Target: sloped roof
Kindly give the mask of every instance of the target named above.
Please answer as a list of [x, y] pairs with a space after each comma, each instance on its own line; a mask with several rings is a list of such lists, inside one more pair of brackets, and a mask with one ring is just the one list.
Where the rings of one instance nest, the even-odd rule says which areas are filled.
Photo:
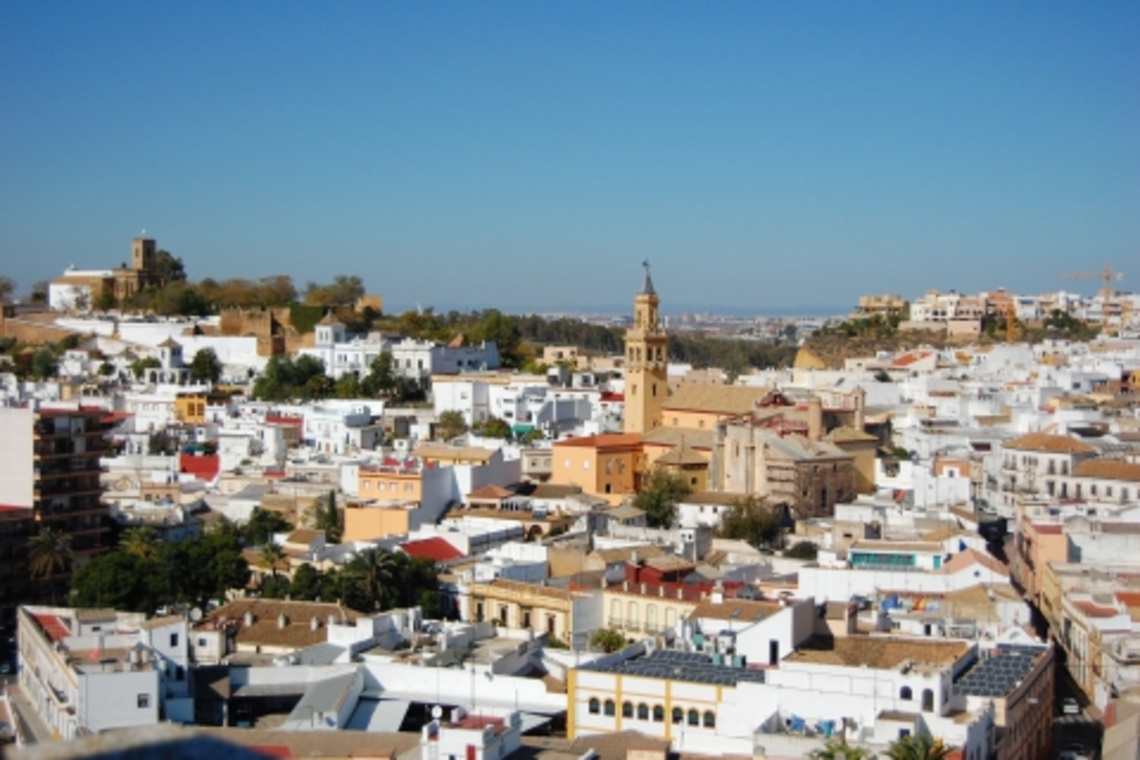
[[1008, 566], [989, 555], [970, 548], [956, 554], [943, 566], [942, 572], [946, 574], [954, 574], [974, 564], [979, 564], [998, 574], [1005, 575], [1009, 574]]
[[670, 410], [702, 412], [730, 415], [745, 414], [756, 409], [759, 402], [767, 396], [770, 389], [761, 387], [694, 384], [682, 383], [663, 404], [663, 409]]
[[344, 324], [337, 319], [331, 311], [328, 311], [325, 315], [318, 323], [318, 325], [325, 326], [344, 326]]
[[516, 495], [514, 491], [493, 484], [489, 484], [471, 491], [468, 495], [468, 500], [495, 500], [500, 501]]
[[407, 542], [399, 546], [407, 554], [415, 558], [428, 559], [438, 562], [453, 560], [465, 556], [463, 553], [442, 537], [432, 537], [430, 538]]
[[553, 447], [564, 447], [568, 446], [581, 447], [611, 448], [639, 446], [642, 442], [642, 435], [634, 433], [622, 433], [620, 434], [604, 434], [559, 440], [553, 443]]
[[1140, 482], [1140, 464], [1109, 460], [1087, 460], [1076, 465], [1073, 471], [1075, 477], [1085, 477], [1101, 479]]
[[968, 651], [971, 644], [966, 642], [935, 641], [872, 636], [851, 636], [838, 638], [812, 637], [803, 647], [788, 657], [786, 661], [838, 665], [852, 667], [866, 666], [877, 669], [894, 669], [909, 659], [917, 665], [929, 664], [943, 666], [952, 664]]
[[1004, 443], [1004, 448], [1049, 453], [1091, 453], [1095, 451], [1093, 447], [1069, 436], [1048, 434], [1039, 432], [1026, 434], [1008, 441]]
[[747, 622], [753, 622], [762, 620], [778, 612], [781, 608], [778, 602], [762, 602], [738, 599], [727, 599], [722, 602], [714, 602], [710, 600], [706, 600], [697, 605], [689, 615], [689, 618], [724, 620], [737, 620]]

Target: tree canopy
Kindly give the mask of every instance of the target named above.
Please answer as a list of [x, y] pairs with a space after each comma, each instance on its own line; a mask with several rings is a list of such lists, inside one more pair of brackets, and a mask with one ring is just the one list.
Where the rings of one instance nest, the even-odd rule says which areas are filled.
[[691, 493], [691, 488], [682, 476], [661, 467], [656, 467], [649, 474], [635, 498], [633, 505], [645, 512], [647, 522], [650, 527], [664, 528], [671, 527], [675, 520], [677, 504]]
[[191, 362], [190, 369], [190, 375], [193, 380], [201, 382], [217, 383], [220, 378], [222, 370], [222, 364], [214, 350], [207, 347], [196, 352]]
[[779, 521], [771, 510], [753, 496], [734, 499], [717, 530], [717, 537], [743, 540], [755, 546], [772, 542], [779, 534]]

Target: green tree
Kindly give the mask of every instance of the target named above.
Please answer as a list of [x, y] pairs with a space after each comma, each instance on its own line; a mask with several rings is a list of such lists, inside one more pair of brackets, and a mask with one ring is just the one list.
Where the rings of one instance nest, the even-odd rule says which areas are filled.
[[285, 556], [281, 547], [271, 541], [268, 541], [259, 548], [258, 565], [262, 570], [268, 571], [271, 577], [276, 581], [278, 572], [285, 561]]
[[847, 744], [840, 736], [827, 739], [823, 747], [812, 750], [808, 755], [809, 760], [865, 760], [870, 757], [870, 751], [866, 748]]
[[722, 538], [743, 540], [755, 545], [767, 544], [779, 536], [779, 524], [775, 515], [764, 505], [753, 496], [746, 496], [732, 501], [717, 530], [717, 535]]
[[784, 557], [803, 560], [816, 560], [818, 553], [818, 546], [814, 542], [808, 541], [799, 541], [791, 547], [784, 551]]
[[351, 306], [366, 292], [361, 278], [356, 275], [337, 275], [331, 284], [325, 285], [309, 282], [306, 288], [305, 302], [310, 305], [331, 307], [338, 306]]
[[69, 569], [73, 558], [70, 536], [52, 527], [44, 527], [35, 535], [30, 538], [28, 544], [28, 566], [31, 577], [46, 581], [49, 586], [52, 605], [56, 603], [56, 577]]
[[344, 373], [334, 384], [333, 394], [335, 398], [342, 399], [354, 399], [363, 396], [363, 387], [361, 382], [354, 373]]
[[614, 629], [610, 628], [604, 628], [594, 632], [590, 639], [590, 645], [592, 648], [599, 649], [606, 653], [611, 653], [619, 651], [625, 647], [626, 643], [625, 637], [621, 633]]
[[325, 532], [326, 542], [333, 544], [340, 543], [341, 537], [341, 520], [336, 499], [336, 490], [331, 490], [328, 495], [325, 508], [321, 509], [318, 502], [316, 527]]
[[213, 310], [212, 304], [198, 289], [191, 287], [182, 287], [178, 290], [175, 310], [177, 314], [185, 316], [208, 316]]
[[188, 577], [186, 585], [186, 595], [204, 607], [210, 599], [224, 599], [228, 590], [245, 588], [249, 582], [251, 573], [247, 562], [241, 554], [240, 533], [233, 524], [227, 521], [219, 521], [202, 538], [191, 545], [183, 571]]
[[191, 362], [190, 369], [190, 375], [193, 380], [200, 382], [218, 383], [222, 370], [222, 364], [213, 348], [203, 348], [196, 352]]
[[104, 312], [113, 310], [117, 308], [118, 303], [112, 291], [105, 291], [96, 299], [95, 308]]
[[521, 354], [521, 334], [516, 319], [495, 309], [491, 309], [484, 312], [483, 317], [474, 332], [473, 339], [479, 341], [495, 341], [502, 364], [508, 367], [520, 367], [524, 362], [524, 358]]
[[161, 367], [161, 363], [157, 358], [149, 356], [134, 360], [129, 367], [137, 380], [142, 378], [147, 369], [156, 369]]
[[36, 351], [32, 357], [31, 364], [31, 374], [37, 379], [44, 380], [52, 378], [56, 376], [58, 369], [58, 363], [55, 356], [52, 351], [46, 348]]
[[185, 268], [181, 258], [173, 256], [170, 252], [161, 249], [155, 252], [154, 267], [154, 272], [159, 280], [164, 284], [185, 281], [186, 277]]
[[461, 412], [451, 410], [442, 412], [439, 416], [435, 431], [435, 435], [436, 439], [445, 441], [450, 440], [464, 434], [468, 431], [468, 427]]
[[943, 760], [950, 753], [950, 748], [945, 745], [942, 740], [923, 733], [904, 736], [891, 742], [885, 754], [892, 760]]
[[478, 430], [480, 435], [487, 438], [506, 439], [510, 437], [512, 430], [510, 425], [503, 420], [498, 418], [491, 418], [483, 423]]
[[262, 546], [271, 541], [274, 534], [292, 531], [294, 526], [286, 520], [280, 513], [255, 507], [246, 523], [241, 530], [241, 536], [247, 546]]
[[119, 548], [129, 555], [138, 559], [147, 560], [155, 559], [159, 552], [159, 543], [156, 532], [151, 528], [143, 526], [128, 529], [119, 540]]
[[368, 610], [383, 610], [389, 607], [389, 591], [395, 579], [396, 562], [392, 552], [378, 548], [371, 548], [363, 551], [349, 562], [348, 568], [362, 592]]
[[289, 590], [291, 598], [296, 600], [311, 601], [322, 597], [322, 573], [310, 564], [306, 563], [297, 568], [293, 575]]
[[661, 467], [657, 467], [651, 471], [634, 500], [634, 505], [645, 512], [647, 522], [650, 527], [664, 528], [671, 527], [675, 519], [677, 504], [691, 493], [691, 488], [682, 476]]
[[395, 387], [396, 383], [393, 367], [393, 358], [390, 352], [384, 351], [372, 361], [369, 373], [362, 382], [362, 391], [367, 397], [385, 396], [390, 395]]

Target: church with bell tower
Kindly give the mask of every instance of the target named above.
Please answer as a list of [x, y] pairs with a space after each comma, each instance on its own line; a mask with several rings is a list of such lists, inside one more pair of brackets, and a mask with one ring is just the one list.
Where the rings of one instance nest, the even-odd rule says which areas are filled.
[[662, 408], [667, 395], [667, 359], [668, 336], [662, 325], [659, 309], [659, 298], [654, 288], [650, 272], [649, 261], [644, 261], [644, 281], [634, 300], [633, 324], [624, 335], [625, 350], [624, 432], [640, 434], [659, 426], [662, 420]]

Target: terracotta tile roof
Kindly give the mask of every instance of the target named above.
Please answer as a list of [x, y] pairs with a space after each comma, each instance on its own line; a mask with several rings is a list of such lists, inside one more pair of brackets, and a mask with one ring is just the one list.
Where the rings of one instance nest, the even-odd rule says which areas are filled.
[[442, 562], [461, 558], [465, 555], [442, 537], [434, 537], [426, 539], [413, 541], [402, 544], [400, 548], [408, 555], [415, 558], [430, 559], [437, 562]]
[[516, 495], [514, 491], [493, 484], [489, 484], [471, 491], [468, 495], [468, 499], [483, 500], [495, 500], [500, 501]]
[[1009, 567], [992, 556], [971, 548], [955, 554], [942, 568], [941, 572], [945, 574], [954, 574], [974, 564], [979, 564], [1001, 575], [1009, 575]]
[[870, 636], [852, 636], [836, 638], [813, 637], [801, 648], [787, 658], [787, 662], [797, 662], [838, 665], [851, 667], [866, 666], [877, 669], [893, 669], [908, 660], [918, 665], [946, 666], [954, 663], [968, 651], [970, 644], [963, 642], [936, 641]]
[[714, 449], [716, 436], [714, 430], [676, 427], [659, 426], [643, 434], [643, 440], [646, 446], [665, 446], [674, 447], [679, 445], [683, 441], [688, 446], [699, 449], [710, 450]]
[[778, 603], [768, 602], [760, 602], [737, 599], [728, 599], [719, 603], [708, 600], [702, 602], [695, 607], [689, 615], [689, 619], [698, 618], [720, 620], [737, 620], [745, 622], [754, 622], [762, 620], [778, 612], [782, 608]]
[[1043, 433], [1029, 433], [1005, 442], [1003, 448], [1050, 453], [1092, 453], [1096, 449], [1078, 440], [1068, 436]]
[[729, 415], [737, 415], [749, 413], [759, 408], [759, 403], [769, 394], [770, 389], [761, 387], [696, 384], [681, 384], [663, 404], [665, 410], [701, 412]]
[[571, 446], [576, 447], [615, 448], [640, 446], [642, 442], [642, 435], [634, 433], [626, 434], [603, 434], [584, 437], [563, 439], [553, 443], [553, 447], [564, 447]]
[[611, 564], [632, 561], [632, 557], [636, 553], [639, 560], [657, 557], [662, 555], [664, 551], [661, 547], [649, 544], [619, 548], [595, 550], [591, 555], [597, 557], [607, 564]]
[[286, 539], [286, 543], [309, 545], [316, 539], [324, 535], [324, 530], [305, 528], [301, 528], [293, 531]]
[[[238, 629], [236, 639], [238, 643], [278, 647], [302, 648], [327, 641], [327, 622], [330, 614], [338, 620], [353, 621], [360, 617], [359, 613], [341, 605], [329, 603], [255, 599], [242, 599], [230, 602], [212, 611], [194, 628], [215, 628], [222, 619], [235, 624]], [[251, 612], [255, 619], [251, 626], [244, 625], [245, 612]], [[278, 628], [278, 616], [284, 614], [286, 619], [284, 627]], [[311, 624], [314, 618], [318, 621], [315, 631]]]
[[479, 447], [468, 447], [450, 446], [438, 444], [424, 444], [415, 449], [411, 454], [424, 460], [452, 460], [485, 463], [496, 453], [492, 450]]
[[1084, 477], [1100, 479], [1140, 482], [1140, 464], [1129, 463], [1111, 460], [1088, 460], [1077, 464], [1073, 471], [1074, 477]]

